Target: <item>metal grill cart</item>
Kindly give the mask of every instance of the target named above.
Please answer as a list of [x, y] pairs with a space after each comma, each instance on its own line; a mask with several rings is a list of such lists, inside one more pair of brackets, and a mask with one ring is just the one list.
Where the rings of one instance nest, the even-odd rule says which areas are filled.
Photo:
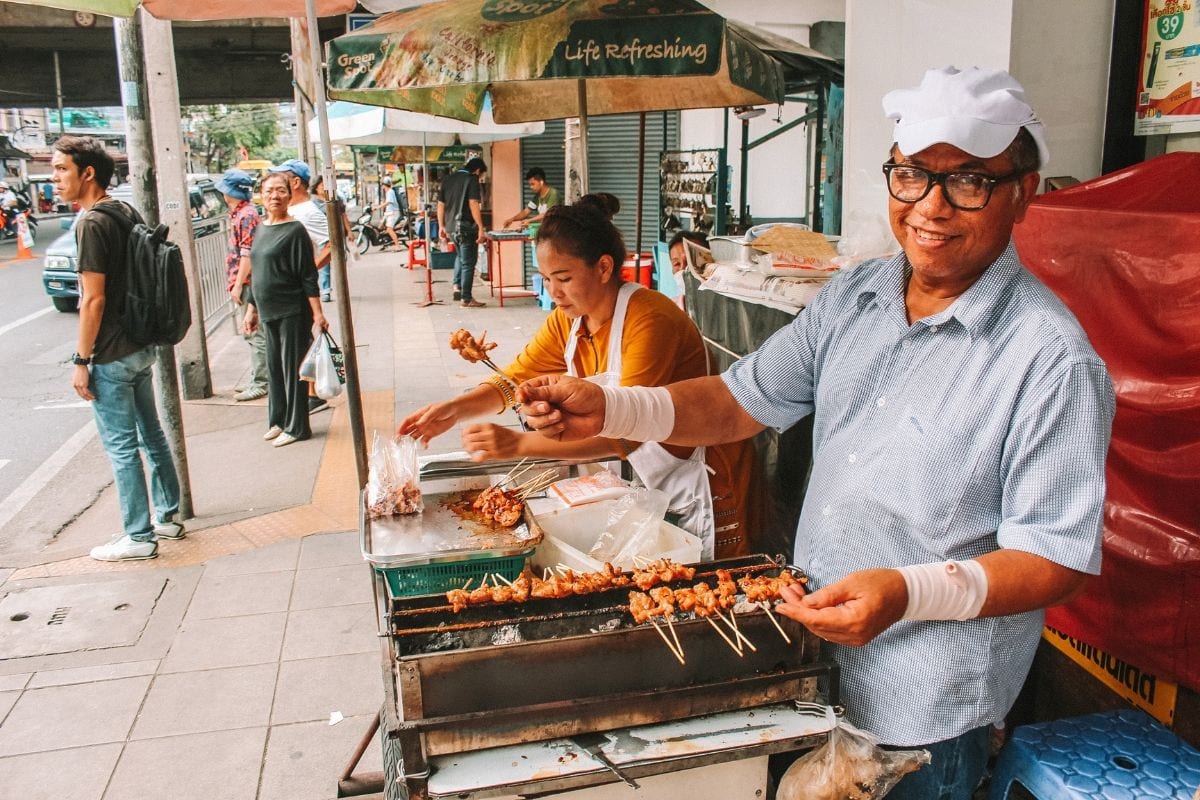
[[[705, 620], [677, 617], [673, 627], [686, 658], [682, 665], [649, 623], [635, 624], [627, 608], [629, 588], [518, 603], [479, 605], [454, 613], [443, 594], [408, 596], [389, 579], [387, 567], [374, 570], [386, 696], [381, 714], [387, 799], [512, 797], [561, 793], [568, 797], [621, 796], [619, 792], [584, 788], [622, 781], [661, 787], [637, 796], [674, 797], [681, 791], [706, 793], [702, 785], [686, 789], [688, 777], [713, 781], [710, 771], [733, 768], [772, 753], [811, 747], [824, 741], [833, 719], [819, 702], [837, 703], [837, 667], [820, 659], [819, 640], [799, 624], [775, 615], [790, 644], [763, 610], [744, 605], [737, 615], [738, 630], [757, 648], [735, 652]], [[777, 574], [787, 567], [765, 555], [697, 564], [695, 579], [670, 584], [676, 589], [705, 579], [715, 586], [715, 569], [728, 569], [735, 577]], [[739, 778], [746, 797], [755, 797], [751, 783]], [[370, 523], [364, 520], [364, 545], [370, 544]]]

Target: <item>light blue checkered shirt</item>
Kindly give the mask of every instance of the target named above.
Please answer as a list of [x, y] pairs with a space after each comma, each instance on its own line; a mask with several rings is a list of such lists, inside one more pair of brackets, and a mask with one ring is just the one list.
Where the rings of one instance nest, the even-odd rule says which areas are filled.
[[[722, 377], [742, 407], [762, 424], [782, 430], [815, 411], [812, 473], [798, 528], [795, 558], [820, 588], [856, 570], [971, 558], [1004, 547], [1036, 554], [1077, 571], [1099, 573], [1105, 461], [1115, 403], [1107, 371], [1069, 310], [1019, 263], [1013, 245], [947, 310], [908, 325], [904, 305], [906, 257], [873, 261], [836, 276], [795, 321], [727, 371]], [[849, 719], [893, 745], [929, 744], [1004, 718], [1025, 680], [1045, 617], [1038, 611], [1011, 616], [948, 622], [898, 622], [865, 647], [835, 647]]]

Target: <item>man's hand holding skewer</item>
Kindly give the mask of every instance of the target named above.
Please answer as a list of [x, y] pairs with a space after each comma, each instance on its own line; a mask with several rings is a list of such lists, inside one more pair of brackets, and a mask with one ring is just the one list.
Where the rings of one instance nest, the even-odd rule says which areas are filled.
[[597, 436], [603, 427], [605, 411], [605, 395], [597, 384], [581, 379], [563, 375], [538, 376], [521, 384], [517, 391], [517, 398], [531, 427], [546, 437], [559, 441], [575, 441]]

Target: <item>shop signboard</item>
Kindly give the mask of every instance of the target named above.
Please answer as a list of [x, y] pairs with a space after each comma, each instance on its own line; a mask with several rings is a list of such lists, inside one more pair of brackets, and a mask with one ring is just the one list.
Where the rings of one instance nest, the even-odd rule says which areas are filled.
[[1200, 131], [1200, 0], [1146, 0], [1143, 21], [1141, 55], [1136, 106], [1135, 135], [1152, 135]]
[[1045, 626], [1043, 635], [1044, 639], [1116, 694], [1169, 727], [1173, 724], [1176, 703], [1177, 685], [1129, 663], [1106, 651], [1061, 632], [1051, 626]]

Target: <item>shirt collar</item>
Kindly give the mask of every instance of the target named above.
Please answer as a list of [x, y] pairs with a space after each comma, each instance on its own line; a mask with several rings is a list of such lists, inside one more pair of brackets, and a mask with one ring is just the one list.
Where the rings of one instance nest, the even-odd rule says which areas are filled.
[[[1008, 288], [1015, 279], [1020, 267], [1014, 245], [1010, 240], [1004, 251], [980, 276], [975, 283], [946, 309], [924, 320], [929, 325], [942, 325], [952, 319], [957, 320], [974, 340], [991, 317], [993, 311], [1006, 296]], [[902, 251], [879, 267], [872, 279], [864, 283], [858, 294], [857, 305], [860, 310], [873, 303], [884, 309], [897, 308], [903, 315], [906, 278], [911, 268], [905, 255]]]

